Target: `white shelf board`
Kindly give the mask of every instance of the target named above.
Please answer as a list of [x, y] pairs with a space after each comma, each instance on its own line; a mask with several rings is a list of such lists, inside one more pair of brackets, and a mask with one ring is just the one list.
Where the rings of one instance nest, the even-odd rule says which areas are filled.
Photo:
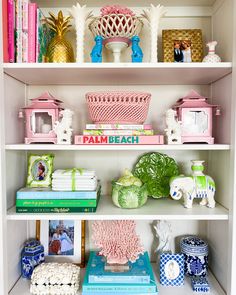
[[27, 64], [21, 63], [12, 63], [4, 64], [4, 72], [10, 76], [26, 84], [33, 85], [120, 85], [184, 85], [201, 84], [206, 85], [216, 81], [232, 72], [232, 63], [226, 62], [212, 64], [208, 63], [164, 63], [160, 62], [155, 64], [149, 63], [122, 63], [118, 64], [112, 63], [103, 63], [99, 64], [89, 63], [70, 63], [65, 64], [47, 63], [33, 63]]
[[67, 145], [45, 144], [8, 144], [4, 146], [6, 150], [23, 150], [30, 151], [35, 150], [62, 151], [100, 151], [98, 150], [105, 151], [151, 151], [156, 150], [160, 151], [167, 150], [173, 151], [198, 150], [230, 150], [230, 145], [226, 144], [216, 144], [212, 145], [208, 144], [193, 144], [171, 145]]
[[158, 199], [149, 198], [147, 202], [143, 207], [136, 209], [122, 209], [115, 206], [112, 201], [111, 196], [102, 196], [98, 205], [97, 211], [93, 213], [52, 213], [46, 214], [48, 213], [16, 213], [16, 208], [14, 207], [10, 208], [7, 213], [7, 220], [50, 220], [51, 218], [67, 220], [73, 219], [78, 220], [124, 220], [153, 220], [157, 219], [170, 220], [228, 220], [229, 216], [229, 211], [218, 203], [213, 210], [204, 206], [200, 206], [198, 203], [194, 204], [192, 209], [188, 209], [184, 208], [180, 201], [175, 201], [170, 198]]
[[[185, 278], [185, 282], [184, 286], [176, 287], [164, 287], [159, 284], [159, 281], [157, 273], [157, 266], [156, 264], [152, 264], [153, 269], [156, 281], [158, 286], [158, 290], [160, 295], [186, 295], [193, 294], [193, 290], [192, 290], [190, 278], [186, 277]], [[20, 278], [16, 285], [14, 287], [9, 294], [10, 295], [30, 295], [29, 288], [30, 290], [30, 280]], [[209, 293], [206, 294], [210, 295], [226, 295], [226, 294], [223, 290], [214, 276], [210, 271], [209, 274], [208, 278], [211, 289]], [[85, 270], [86, 269], [81, 269], [81, 281], [83, 281]], [[78, 295], [82, 295], [82, 283]]]

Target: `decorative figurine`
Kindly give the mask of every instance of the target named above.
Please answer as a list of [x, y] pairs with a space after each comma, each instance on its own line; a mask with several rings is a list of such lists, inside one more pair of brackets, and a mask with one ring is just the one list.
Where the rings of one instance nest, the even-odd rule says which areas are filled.
[[101, 63], [102, 61], [102, 57], [103, 41], [103, 37], [101, 36], [96, 36], [94, 39], [96, 44], [95, 45], [92, 50], [91, 54], [90, 54], [92, 62], [95, 63]]
[[78, 294], [80, 278], [80, 267], [74, 264], [70, 263], [43, 263], [34, 270], [31, 281], [30, 289], [30, 293], [36, 295], [74, 295]]
[[93, 19], [89, 26], [90, 30], [93, 32], [94, 36], [102, 36], [104, 40], [103, 43], [107, 49], [111, 50], [113, 54], [115, 63], [120, 63], [121, 54], [122, 50], [129, 47], [131, 43], [130, 39], [134, 36], [139, 34], [143, 25], [142, 21], [136, 16], [132, 10], [127, 7], [116, 5], [108, 5], [101, 8], [101, 15]]
[[62, 119], [59, 123], [59, 121], [56, 121], [54, 126], [54, 130], [57, 136], [57, 144], [71, 144], [72, 142], [72, 131], [73, 133], [72, 125], [72, 121], [73, 111], [69, 110], [70, 109], [66, 109], [62, 111], [61, 110], [60, 115], [62, 115]]
[[59, 114], [63, 109], [61, 106], [62, 102], [54, 97], [48, 92], [45, 92], [39, 97], [30, 100], [33, 102], [29, 106], [22, 108], [19, 112], [19, 118], [23, 118], [25, 116], [25, 144], [36, 143], [56, 143], [57, 141], [56, 135], [53, 129], [55, 122], [59, 120]]
[[96, 246], [100, 249], [99, 254], [105, 256], [108, 264], [120, 264], [121, 268], [126, 265], [128, 261], [135, 262], [139, 257], [139, 255], [144, 253], [144, 248], [141, 246], [140, 239], [136, 233], [136, 226], [135, 221], [131, 220], [113, 220], [109, 221], [94, 221], [92, 225], [92, 238]]
[[192, 288], [194, 292], [203, 293], [209, 292], [210, 291], [210, 287], [208, 281], [206, 277], [200, 277], [196, 276], [191, 278], [191, 282]]
[[162, 286], [179, 286], [184, 285], [184, 256], [185, 255], [181, 254], [162, 253], [160, 256], [160, 282]]
[[32, 275], [34, 268], [43, 262], [44, 262], [44, 249], [43, 245], [41, 245], [39, 241], [35, 240], [28, 240], [24, 245], [24, 247], [21, 254], [21, 266], [22, 276], [25, 278], [30, 279]]
[[205, 241], [200, 238], [196, 236], [188, 236], [181, 239], [180, 244], [181, 252], [184, 254], [185, 258], [185, 274], [191, 277], [197, 276], [198, 277], [204, 277], [207, 275], [208, 265], [208, 245]]
[[159, 255], [165, 252], [167, 253], [171, 253], [171, 236], [172, 232], [171, 225], [168, 221], [163, 220], [159, 220], [155, 226], [154, 227], [156, 234], [156, 236], [158, 239], [159, 244], [158, 247], [155, 252]]
[[64, 63], [75, 62], [73, 49], [70, 43], [70, 42], [65, 39], [65, 34], [68, 32], [71, 25], [69, 24], [70, 20], [70, 16], [66, 17], [64, 17], [62, 11], [59, 11], [57, 18], [54, 14], [53, 14], [49, 12], [50, 17], [47, 18], [47, 22], [51, 30], [55, 32], [55, 36], [50, 42], [48, 46], [47, 53], [47, 58], [48, 62], [57, 63]]
[[221, 58], [216, 54], [215, 53], [215, 48], [217, 44], [217, 41], [213, 41], [206, 44], [206, 46], [207, 46], [209, 50], [208, 51], [208, 55], [204, 57], [203, 62], [213, 63], [217, 63], [221, 62]]
[[177, 121], [176, 116], [176, 111], [172, 110], [174, 109], [170, 109], [166, 111], [166, 123], [167, 127], [165, 130], [168, 144], [181, 144], [181, 125], [179, 121]]
[[199, 142], [203, 143], [214, 144], [214, 139], [212, 136], [212, 126], [213, 108], [215, 111], [215, 116], [220, 115], [220, 107], [217, 105], [211, 105], [207, 103], [207, 99], [199, 94], [192, 89], [188, 95], [178, 100], [176, 104], [172, 108], [177, 111], [177, 118], [180, 123], [181, 121], [181, 128], [182, 130], [181, 135], [182, 143], [194, 143]]
[[131, 38], [132, 44], [132, 62], [142, 62], [143, 58], [143, 53], [141, 47], [139, 45], [140, 40], [139, 36], [134, 36]]
[[214, 198], [215, 192], [215, 183], [213, 179], [209, 176], [203, 174], [204, 167], [203, 165], [204, 161], [192, 161], [193, 165], [191, 166], [192, 172], [193, 170], [192, 176], [185, 176], [181, 175], [176, 177], [173, 177], [170, 181], [170, 193], [171, 197], [175, 200], [180, 200], [183, 195], [184, 202], [184, 207], [188, 208], [192, 208], [193, 198], [201, 198], [202, 200], [199, 205], [206, 206], [210, 208], [215, 208], [215, 202]]
[[155, 6], [152, 4], [151, 3], [151, 7], [147, 9], [143, 10], [143, 12], [142, 16], [146, 18], [148, 20], [150, 28], [151, 40], [151, 51], [150, 62], [154, 63], [158, 62], [158, 34], [159, 24], [160, 18], [164, 16], [166, 13], [165, 7], [159, 4], [160, 5]]
[[75, 20], [76, 34], [76, 62], [83, 63], [84, 61], [84, 43], [85, 25], [86, 21], [91, 17], [92, 17], [92, 11], [87, 11], [86, 5], [81, 6], [79, 2], [77, 0], [77, 4], [71, 7], [73, 8], [70, 11], [71, 14]]

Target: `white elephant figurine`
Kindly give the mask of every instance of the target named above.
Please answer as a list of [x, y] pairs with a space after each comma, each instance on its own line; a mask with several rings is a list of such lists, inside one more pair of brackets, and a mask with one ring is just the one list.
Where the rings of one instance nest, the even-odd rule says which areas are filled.
[[199, 204], [203, 206], [207, 206], [210, 208], [215, 208], [215, 202], [214, 198], [215, 192], [215, 183], [213, 179], [208, 175], [196, 176], [189, 176], [189, 177], [181, 175], [176, 177], [171, 178], [170, 183], [170, 193], [171, 197], [175, 200], [180, 200], [183, 195], [184, 202], [184, 208], [192, 208], [193, 198], [201, 198], [202, 200]]

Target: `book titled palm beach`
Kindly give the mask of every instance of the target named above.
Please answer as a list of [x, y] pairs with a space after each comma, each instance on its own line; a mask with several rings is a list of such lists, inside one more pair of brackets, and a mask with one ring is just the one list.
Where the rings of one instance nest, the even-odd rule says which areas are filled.
[[143, 136], [102, 136], [104, 135], [98, 136], [97, 136], [75, 135], [74, 143], [78, 145], [88, 145], [92, 144], [105, 145], [136, 145], [134, 144], [141, 145], [159, 145], [164, 144], [164, 137], [163, 135]]

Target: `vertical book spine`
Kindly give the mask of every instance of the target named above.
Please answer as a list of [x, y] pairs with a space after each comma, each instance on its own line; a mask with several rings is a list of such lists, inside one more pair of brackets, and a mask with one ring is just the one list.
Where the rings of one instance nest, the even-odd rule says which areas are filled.
[[15, 21], [15, 13], [14, 4], [14, 0], [8, 0], [7, 6], [8, 12], [8, 44], [9, 62], [13, 63], [15, 60], [15, 44], [14, 39]]
[[36, 62], [36, 20], [37, 8], [37, 4], [33, 3], [29, 3], [28, 20], [28, 62], [31, 63]]

